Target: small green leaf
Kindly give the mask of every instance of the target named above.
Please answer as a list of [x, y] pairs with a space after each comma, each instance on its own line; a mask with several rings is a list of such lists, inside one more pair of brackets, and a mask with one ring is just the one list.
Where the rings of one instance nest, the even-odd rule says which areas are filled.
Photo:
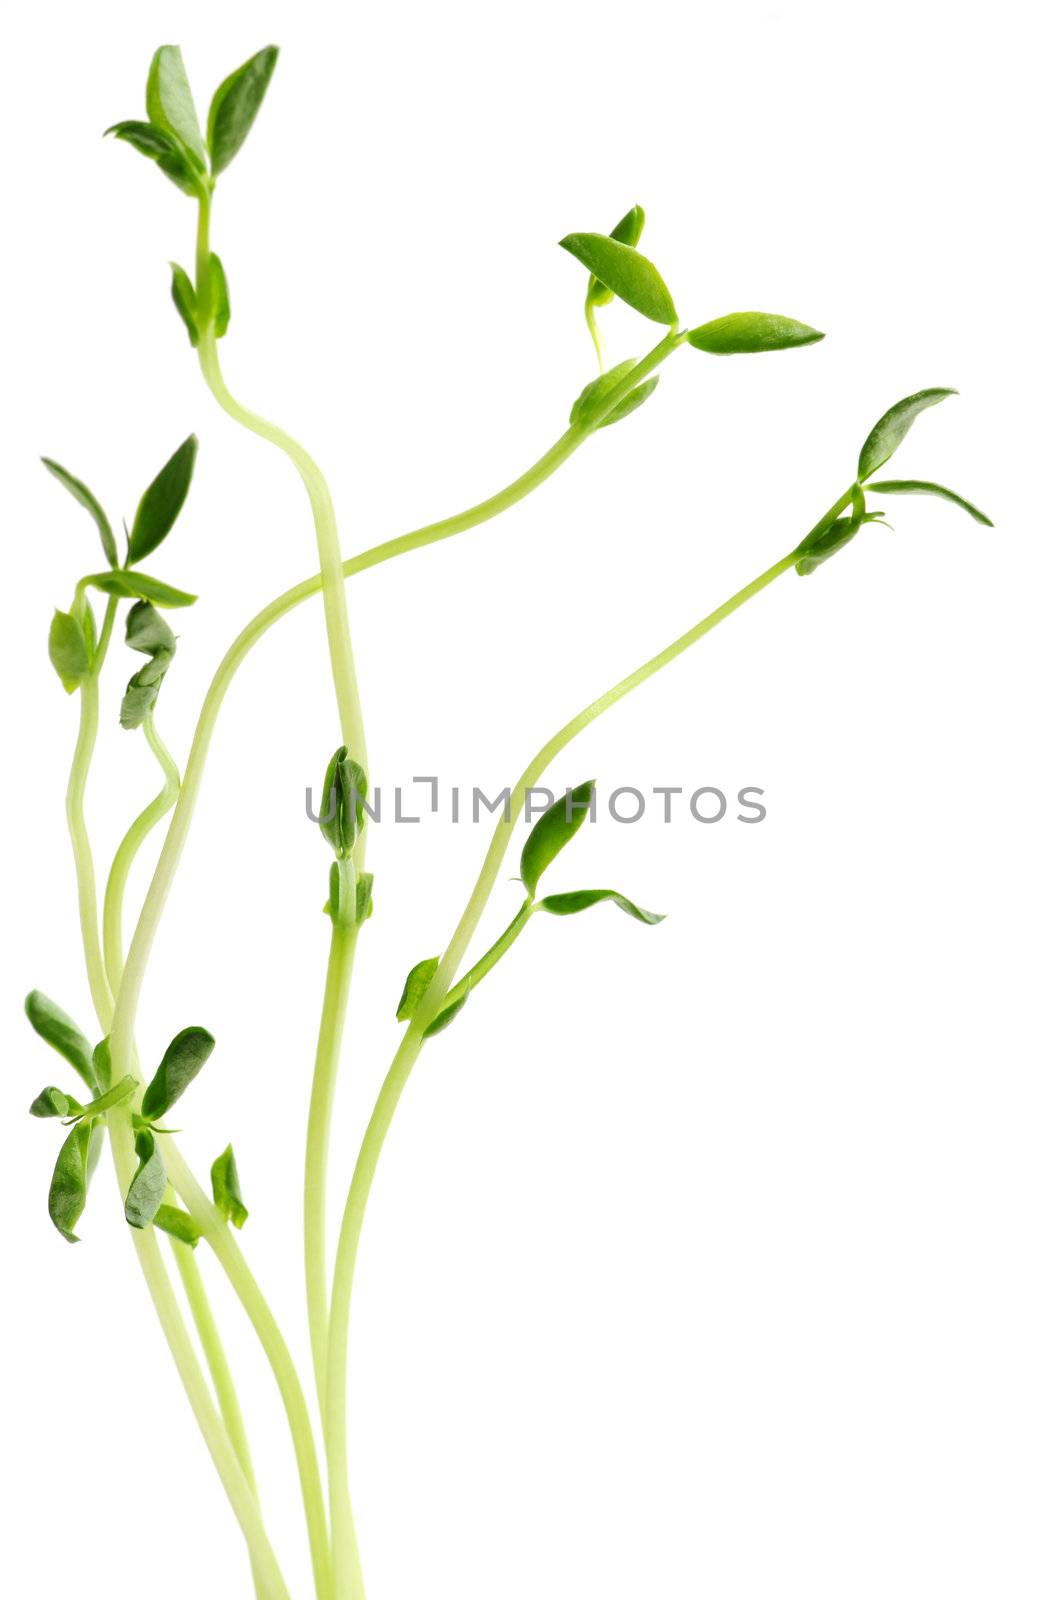
[[178, 263], [171, 261], [171, 298], [184, 324], [192, 346], [197, 347], [199, 340], [199, 328], [197, 318], [197, 306], [195, 290], [190, 277]]
[[270, 46], [261, 50], [225, 79], [215, 92], [208, 115], [207, 138], [213, 174], [217, 175], [229, 165], [242, 146], [257, 116], [274, 70], [279, 52], [278, 47]]
[[210, 259], [210, 281], [212, 313], [216, 337], [221, 339], [227, 331], [231, 318], [231, 306], [227, 278], [220, 257], [212, 252]]
[[56, 609], [49, 630], [48, 648], [49, 658], [67, 693], [73, 693], [91, 674], [91, 659], [84, 629], [73, 615]]
[[349, 854], [362, 827], [364, 819], [364, 798], [367, 785], [366, 775], [360, 765], [349, 758], [346, 746], [340, 746], [327, 765], [319, 814], [319, 825], [323, 836], [339, 857]]
[[79, 1122], [70, 1132], [62, 1145], [54, 1168], [49, 1190], [48, 1203], [49, 1216], [57, 1229], [69, 1242], [80, 1242], [73, 1231], [84, 1210], [90, 1178], [90, 1153], [93, 1135], [92, 1126], [87, 1122]]
[[373, 910], [372, 892], [374, 879], [373, 873], [363, 872], [358, 875], [356, 890], [356, 901], [355, 918], [359, 927], [372, 916]]
[[[615, 227], [611, 230], [610, 237], [615, 240], [631, 247], [637, 246], [641, 237], [645, 222], [645, 213], [641, 206], [636, 205], [629, 210]], [[604, 306], [613, 299], [613, 291], [597, 279], [592, 272], [589, 283], [587, 298], [591, 306]]]
[[112, 567], [118, 566], [117, 546], [113, 531], [106, 515], [96, 498], [83, 482], [77, 479], [58, 463], [50, 458], [42, 457], [42, 463], [47, 469], [89, 513], [95, 521], [106, 558]]
[[40, 1118], [63, 1118], [79, 1114], [83, 1109], [79, 1102], [53, 1086], [48, 1086], [34, 1099], [29, 1108], [30, 1115]]
[[225, 1219], [238, 1229], [242, 1229], [248, 1217], [248, 1212], [242, 1198], [238, 1174], [231, 1143], [211, 1165], [211, 1178], [214, 1203]]
[[182, 443], [160, 471], [144, 493], [138, 506], [129, 540], [128, 565], [135, 566], [161, 544], [173, 526], [186, 498], [191, 483], [199, 441], [193, 433]]
[[154, 1134], [150, 1130], [142, 1129], [136, 1134], [135, 1147], [139, 1165], [128, 1190], [125, 1202], [125, 1216], [128, 1224], [141, 1230], [153, 1222], [163, 1201], [168, 1185], [168, 1179]]
[[146, 108], [151, 124], [174, 138], [191, 159], [194, 166], [206, 170], [207, 156], [180, 48], [172, 45], [164, 45], [155, 52], [149, 72], [146, 94]]
[[137, 1080], [130, 1074], [125, 1076], [115, 1085], [80, 1109], [79, 1114], [90, 1116], [100, 1115], [131, 1098], [137, 1086]]
[[425, 1029], [423, 1035], [424, 1040], [434, 1036], [442, 1031], [450, 1025], [464, 1007], [469, 997], [469, 992], [466, 988], [454, 998], [448, 998], [434, 1018]]
[[179, 143], [173, 136], [145, 122], [128, 120], [120, 122], [105, 130], [105, 136], [111, 134], [130, 145], [140, 153], [153, 160], [166, 175], [186, 194], [197, 196], [202, 193], [202, 184], [192, 164]]
[[439, 965], [439, 957], [431, 957], [418, 962], [411, 970], [407, 976], [396, 1013], [397, 1021], [408, 1021], [413, 1017]]
[[521, 856], [520, 873], [522, 881], [529, 894], [534, 894], [541, 875], [582, 825], [590, 809], [594, 787], [594, 780], [589, 780], [560, 798], [550, 806], [536, 822], [526, 842]]
[[664, 920], [664, 915], [651, 912], [639, 907], [629, 899], [618, 892], [604, 889], [595, 889], [546, 896], [539, 903], [541, 908], [553, 914], [562, 916], [576, 914], [602, 902], [611, 902], [628, 915], [647, 925], [655, 925]]
[[573, 233], [560, 240], [561, 247], [573, 255], [606, 287], [650, 320], [670, 326], [677, 322], [677, 315], [670, 293], [655, 266], [632, 247], [608, 236], [595, 233]]
[[25, 1000], [26, 1015], [35, 1032], [58, 1052], [74, 1069], [85, 1084], [95, 1092], [96, 1084], [93, 1069], [93, 1052], [88, 1040], [69, 1016], [48, 997], [38, 990], [32, 990]]
[[862, 525], [876, 519], [877, 513], [839, 517], [825, 529], [809, 534], [797, 548], [798, 558], [795, 569], [798, 576], [809, 575], [851, 541]]
[[881, 480], [866, 483], [867, 489], [878, 493], [904, 495], [908, 494], [937, 496], [950, 502], [965, 510], [977, 522], [988, 527], [994, 526], [991, 520], [970, 502], [956, 493], [938, 484], [920, 480]]
[[658, 385], [659, 380], [658, 376], [653, 376], [627, 394], [596, 426], [600, 428], [612, 425], [626, 417], [639, 408], [648, 400]]
[[950, 388], [929, 388], [907, 397], [890, 408], [873, 427], [860, 452], [858, 471], [859, 481], [864, 482], [889, 460], [906, 436], [919, 414], [958, 392]]
[[92, 1054], [92, 1064], [96, 1082], [100, 1090], [105, 1091], [111, 1086], [112, 1072], [109, 1037], [105, 1037], [95, 1047]]
[[194, 1249], [202, 1236], [202, 1231], [192, 1217], [184, 1209], [163, 1203], [156, 1211], [153, 1220], [154, 1226]]
[[175, 655], [176, 639], [172, 631], [156, 609], [146, 601], [139, 601], [130, 608], [126, 623], [126, 643], [134, 650], [149, 655], [150, 659], [129, 681], [121, 706], [120, 717], [121, 726], [126, 729], [138, 727], [153, 709], [164, 677]]
[[170, 1110], [199, 1072], [215, 1048], [215, 1040], [208, 1031], [195, 1025], [182, 1030], [171, 1041], [155, 1074], [145, 1090], [139, 1113], [147, 1121], [154, 1121]]
[[140, 598], [166, 608], [184, 607], [195, 603], [198, 596], [178, 589], [141, 572], [119, 569], [113, 572], [93, 574], [82, 580], [84, 584], [93, 586], [103, 592], [125, 598]]
[[803, 346], [823, 340], [824, 334], [801, 322], [779, 315], [760, 312], [741, 312], [715, 319], [690, 331], [686, 341], [698, 350], [720, 355], [767, 352]]

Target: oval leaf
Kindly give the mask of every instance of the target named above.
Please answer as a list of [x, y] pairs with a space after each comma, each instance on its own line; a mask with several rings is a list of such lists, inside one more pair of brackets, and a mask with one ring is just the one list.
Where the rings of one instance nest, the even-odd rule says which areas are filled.
[[396, 1013], [397, 1021], [408, 1021], [413, 1017], [439, 965], [439, 957], [432, 957], [418, 962], [411, 970], [407, 976]]
[[106, 558], [112, 567], [118, 567], [117, 544], [110, 523], [98, 501], [85, 484], [76, 478], [54, 460], [42, 457], [42, 463], [47, 469], [89, 513], [95, 521]]
[[187, 496], [191, 483], [199, 442], [193, 433], [181, 444], [145, 491], [138, 506], [129, 540], [128, 565], [135, 565], [160, 545], [172, 528]]
[[180, 48], [172, 45], [164, 45], [155, 52], [149, 71], [146, 93], [146, 107], [150, 122], [155, 128], [171, 135], [189, 156], [195, 166], [205, 170], [207, 156]]
[[696, 349], [719, 355], [767, 352], [799, 347], [820, 341], [825, 335], [806, 324], [781, 315], [759, 312], [741, 312], [715, 319], [690, 331], [686, 340]]
[[223, 265], [219, 256], [212, 252], [210, 259], [210, 269], [211, 311], [216, 337], [221, 339], [227, 331], [231, 318], [231, 306], [227, 280]]
[[[636, 205], [630, 209], [610, 233], [611, 238], [632, 247], [637, 246], [641, 237], [645, 222], [645, 213], [641, 206]], [[613, 299], [613, 292], [592, 274], [590, 278], [587, 299], [592, 306], [604, 306]]]
[[171, 284], [171, 298], [184, 324], [192, 347], [197, 346], [199, 341], [199, 329], [197, 319], [197, 306], [194, 286], [185, 270], [177, 263], [171, 262], [172, 279]]
[[153, 1220], [154, 1226], [193, 1248], [197, 1245], [202, 1235], [202, 1231], [192, 1217], [184, 1209], [166, 1204], [161, 1204], [155, 1213]]
[[73, 615], [56, 609], [49, 630], [48, 648], [49, 658], [67, 693], [73, 693], [91, 674], [91, 661], [85, 631]]
[[677, 314], [668, 289], [655, 266], [632, 247], [608, 236], [595, 233], [572, 233], [560, 241], [561, 247], [569, 252], [609, 289], [650, 320], [670, 326], [677, 322]]
[[62, 1145], [54, 1168], [49, 1190], [48, 1203], [49, 1216], [57, 1229], [68, 1242], [80, 1242], [73, 1230], [84, 1211], [90, 1174], [89, 1157], [92, 1134], [91, 1124], [83, 1122], [73, 1128]]
[[88, 1040], [74, 1022], [55, 1002], [38, 990], [32, 990], [25, 1000], [25, 1012], [35, 1032], [58, 1052], [74, 1069], [85, 1084], [95, 1093], [96, 1083], [93, 1068], [93, 1052]]
[[167, 1174], [153, 1134], [147, 1130], [142, 1130], [136, 1134], [135, 1146], [139, 1165], [128, 1190], [125, 1202], [125, 1218], [131, 1226], [141, 1229], [152, 1223], [161, 1205], [168, 1186]]
[[248, 1212], [242, 1197], [232, 1144], [211, 1165], [211, 1178], [214, 1203], [226, 1220], [238, 1229], [242, 1229], [248, 1217]]
[[868, 483], [867, 490], [881, 493], [903, 495], [910, 494], [935, 496], [946, 500], [965, 510], [975, 520], [986, 527], [994, 527], [992, 521], [982, 512], [970, 502], [956, 493], [938, 484], [920, 480], [881, 480]]
[[863, 482], [889, 460], [906, 436], [919, 414], [958, 392], [950, 388], [929, 388], [907, 397], [889, 409], [879, 420], [869, 434], [860, 452], [857, 478]]
[[145, 1090], [140, 1110], [141, 1116], [148, 1121], [155, 1121], [172, 1107], [197, 1075], [215, 1047], [215, 1040], [208, 1030], [193, 1025], [179, 1032], [170, 1043], [155, 1074]]
[[122, 121], [104, 131], [129, 144], [140, 153], [155, 161], [162, 171], [185, 193], [195, 196], [201, 194], [201, 186], [194, 169], [178, 141], [169, 134], [149, 123], [137, 121]]
[[217, 175], [232, 161], [244, 142], [256, 118], [272, 76], [279, 52], [278, 47], [270, 46], [261, 50], [225, 79], [215, 92], [209, 111], [207, 125], [207, 140], [213, 173]]
[[447, 999], [432, 1021], [424, 1030], [423, 1038], [427, 1039], [441, 1032], [451, 1024], [465, 1005], [469, 997], [467, 988], [455, 998]]
[[539, 880], [545, 870], [581, 827], [591, 807], [595, 780], [589, 780], [560, 798], [547, 809], [535, 824], [525, 844], [521, 857], [520, 876], [529, 894], [534, 894]]
[[658, 386], [659, 378], [655, 375], [629, 392], [596, 426], [600, 428], [614, 424], [641, 407], [649, 398]]
[[48, 1086], [34, 1099], [29, 1108], [30, 1115], [39, 1118], [63, 1118], [79, 1114], [82, 1109], [80, 1103], [54, 1086]]
[[178, 608], [194, 604], [197, 596], [164, 583], [141, 572], [119, 569], [108, 573], [93, 574], [81, 581], [106, 593], [123, 597], [144, 599], [164, 608]]
[[664, 920], [664, 915], [650, 912], [640, 907], [618, 892], [605, 889], [598, 889], [572, 892], [544, 897], [539, 903], [541, 908], [555, 915], [569, 915], [576, 914], [602, 902], [611, 902], [628, 915], [646, 925], [655, 925]]

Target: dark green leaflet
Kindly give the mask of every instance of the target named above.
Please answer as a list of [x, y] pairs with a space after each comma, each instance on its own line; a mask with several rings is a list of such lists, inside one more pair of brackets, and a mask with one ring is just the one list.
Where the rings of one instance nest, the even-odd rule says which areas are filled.
[[279, 52], [278, 47], [270, 46], [261, 50], [225, 79], [215, 92], [208, 115], [207, 138], [213, 174], [217, 175], [229, 165], [242, 146], [257, 116], [274, 70]]
[[47, 469], [91, 515], [97, 527], [106, 559], [113, 568], [118, 566], [118, 556], [116, 540], [108, 519], [97, 499], [83, 482], [76, 478], [57, 462], [42, 456], [42, 462]]
[[215, 1047], [215, 1041], [208, 1031], [196, 1025], [181, 1030], [171, 1041], [156, 1072], [145, 1090], [139, 1113], [146, 1121], [155, 1121], [171, 1109], [200, 1071]]
[[545, 896], [539, 903], [542, 909], [555, 915], [572, 915], [604, 902], [611, 902], [628, 915], [647, 925], [654, 925], [664, 920], [664, 916], [645, 910], [618, 892], [604, 889], [593, 889]]
[[589, 780], [554, 802], [536, 822], [526, 842], [521, 856], [520, 873], [522, 881], [529, 894], [534, 894], [540, 877], [564, 846], [569, 843], [585, 820], [592, 806], [594, 780]]
[[958, 391], [948, 388], [929, 388], [907, 397], [894, 405], [878, 420], [866, 439], [859, 456], [858, 477], [862, 483], [888, 461], [906, 436], [918, 416], [926, 409], [938, 404]]

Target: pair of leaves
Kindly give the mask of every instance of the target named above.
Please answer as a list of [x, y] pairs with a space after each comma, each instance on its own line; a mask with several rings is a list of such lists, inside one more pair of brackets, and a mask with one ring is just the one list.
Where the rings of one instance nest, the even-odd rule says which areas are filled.
[[364, 800], [368, 782], [365, 772], [357, 762], [350, 758], [345, 744], [337, 749], [327, 766], [319, 815], [321, 833], [339, 858], [348, 856], [364, 824]]
[[962, 508], [975, 520], [985, 526], [993, 526], [991, 520], [968, 500], [948, 488], [931, 481], [916, 479], [867, 481], [886, 464], [906, 437], [917, 418], [925, 410], [956, 394], [954, 389], [937, 387], [919, 391], [895, 404], [875, 424], [861, 448], [858, 463], [858, 482], [879, 493], [890, 495], [929, 495], [944, 499]]
[[589, 428], [593, 431], [617, 422], [639, 408], [653, 394], [659, 379], [655, 376], [631, 390], [606, 414], [594, 420], [601, 407], [637, 366], [636, 359], [630, 358], [613, 367], [585, 386], [571, 408], [569, 421], [571, 427]]
[[592, 285], [596, 282], [652, 321], [674, 327], [678, 317], [671, 295], [656, 266], [622, 239], [614, 235], [594, 233], [571, 233], [561, 240], [560, 245], [586, 267], [592, 275]]
[[162, 682], [176, 651], [176, 637], [158, 611], [148, 601], [138, 601], [131, 607], [126, 620], [126, 644], [131, 648], [148, 656], [149, 660], [129, 681], [122, 702], [120, 713], [121, 727], [132, 730], [141, 725], [146, 717], [154, 708]]
[[211, 1167], [211, 1180], [214, 1203], [226, 1221], [241, 1230], [248, 1218], [248, 1211], [243, 1201], [233, 1148], [231, 1143], [214, 1162]]
[[159, 1066], [145, 1090], [140, 1109], [140, 1117], [143, 1122], [153, 1123], [170, 1110], [198, 1074], [214, 1049], [215, 1041], [212, 1035], [202, 1027], [192, 1026], [180, 1031], [170, 1042]]
[[184, 192], [198, 197], [207, 194], [215, 178], [230, 164], [246, 140], [267, 91], [278, 56], [277, 46], [266, 47], [229, 75], [216, 90], [210, 106], [204, 140], [179, 46], [165, 45], [156, 51], [149, 72], [146, 94], [148, 121], [123, 121], [106, 130], [154, 161]]
[[[190, 487], [198, 449], [198, 439], [191, 434], [178, 448], [145, 490], [138, 505], [129, 537], [126, 566], [135, 566], [161, 544], [171, 530], [183, 506]], [[89, 513], [96, 524], [107, 561], [114, 572], [119, 568], [117, 545], [110, 523], [97, 498], [86, 485], [53, 459], [42, 457], [43, 465]], [[140, 598], [154, 598], [149, 593]]]
[[196, 290], [187, 272], [177, 263], [171, 262], [171, 296], [188, 334], [192, 347], [198, 346], [203, 324], [212, 324], [216, 338], [224, 337], [231, 319], [231, 306], [227, 278], [220, 257], [215, 253], [210, 254], [207, 287], [207, 303], [201, 308]]

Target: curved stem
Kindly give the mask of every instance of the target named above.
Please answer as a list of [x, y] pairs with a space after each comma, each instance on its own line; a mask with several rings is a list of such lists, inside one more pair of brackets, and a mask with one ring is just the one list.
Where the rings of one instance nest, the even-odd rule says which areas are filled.
[[143, 724], [145, 737], [163, 772], [164, 784], [158, 794], [138, 815], [119, 844], [108, 876], [104, 897], [103, 920], [103, 949], [107, 978], [113, 994], [117, 993], [125, 958], [122, 933], [123, 906], [128, 877], [137, 854], [152, 830], [173, 807], [180, 789], [180, 776], [177, 766], [156, 730], [153, 717], [149, 712]]
[[[360, 1237], [368, 1200], [383, 1145], [404, 1089], [421, 1050], [425, 1028], [438, 1011], [485, 908], [526, 795], [558, 754], [593, 721], [703, 638], [710, 631], [796, 564], [793, 552], [777, 562], [673, 642], [582, 709], [537, 752], [514, 787], [509, 809], [500, 817], [471, 897], [431, 982], [407, 1028], [378, 1097], [357, 1160], [342, 1221], [333, 1280], [327, 1380], [328, 1417], [326, 1435], [334, 1548], [334, 1573], [338, 1594], [357, 1593], [354, 1558], [348, 1534], [351, 1523], [346, 1427], [347, 1398], [346, 1393], [351, 1296]], [[835, 516], [848, 502], [848, 495], [833, 512]]]
[[315, 1591], [320, 1600], [325, 1600], [334, 1593], [331, 1584], [328, 1526], [310, 1414], [290, 1351], [256, 1280], [229, 1229], [183, 1159], [172, 1135], [160, 1136], [166, 1168], [174, 1187], [219, 1261], [250, 1320], [277, 1381], [294, 1445], [314, 1570]]
[[85, 790], [97, 739], [99, 720], [99, 676], [112, 632], [117, 601], [113, 596], [108, 603], [91, 675], [81, 684], [79, 729], [66, 794], [66, 815], [74, 856], [81, 933], [90, 992], [97, 1015], [111, 1017], [112, 993], [107, 976], [101, 947], [94, 862], [84, 812]]

